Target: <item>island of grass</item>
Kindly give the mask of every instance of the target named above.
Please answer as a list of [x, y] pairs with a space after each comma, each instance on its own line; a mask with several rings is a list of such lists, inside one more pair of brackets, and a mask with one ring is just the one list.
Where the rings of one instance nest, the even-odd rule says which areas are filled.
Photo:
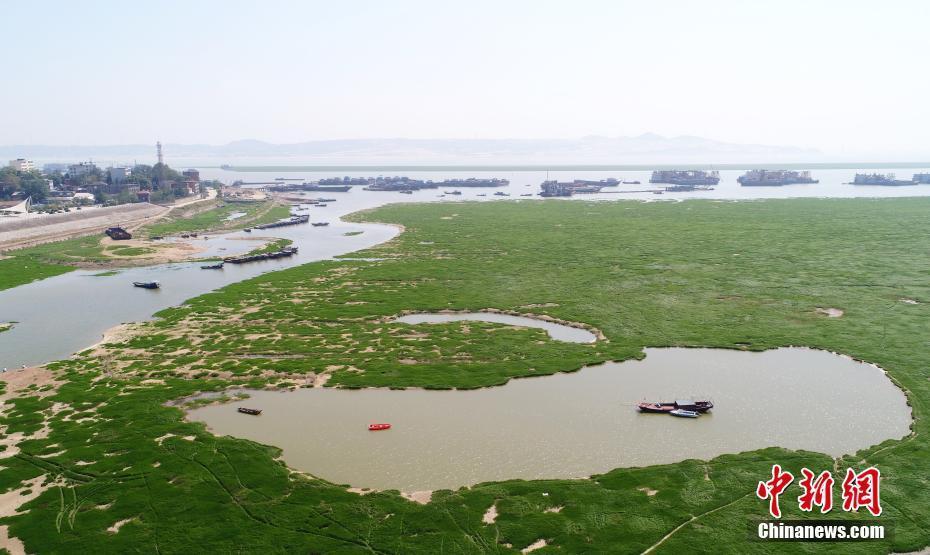
[[[833, 469], [839, 484], [843, 469], [877, 465], [882, 471], [882, 519], [895, 529], [885, 541], [842, 543], [843, 553], [914, 552], [930, 544], [930, 446], [926, 416], [930, 399], [926, 346], [930, 325], [926, 306], [901, 300], [928, 298], [930, 199], [810, 200], [750, 202], [614, 202], [456, 203], [454, 219], [442, 204], [389, 205], [351, 219], [402, 224], [406, 231], [390, 242], [356, 254], [356, 259], [323, 261], [261, 275], [161, 312], [156, 321], [134, 325], [123, 337], [33, 372], [31, 380], [7, 378], [0, 488], [17, 505], [0, 522], [30, 552], [127, 552], [516, 553], [534, 546], [541, 553], [834, 552], [836, 543], [772, 544], [749, 541], [749, 522], [768, 516], [767, 504], [754, 493], [776, 463], [800, 477], [800, 468]], [[212, 434], [171, 404], [202, 391], [220, 394], [231, 387], [294, 387], [298, 386], [472, 388], [500, 385], [515, 377], [573, 371], [587, 364], [640, 357], [644, 346], [696, 346], [755, 350], [802, 344], [878, 363], [905, 392], [913, 410], [913, 434], [834, 460], [827, 455], [774, 448], [659, 466], [617, 469], [588, 479], [497, 482], [409, 496], [429, 503], [415, 503], [395, 492], [359, 492], [286, 468], [276, 447]], [[543, 331], [480, 323], [432, 325], [411, 336], [409, 326], [387, 322], [401, 311], [481, 310], [489, 307], [587, 324], [603, 332], [605, 339], [589, 345], [551, 341]], [[785, 519], [821, 518], [798, 512], [793, 493], [781, 503]], [[865, 518], [868, 514], [842, 514], [831, 518]], [[843, 310], [834, 318], [817, 308]], [[494, 334], [473, 334], [476, 325]]]

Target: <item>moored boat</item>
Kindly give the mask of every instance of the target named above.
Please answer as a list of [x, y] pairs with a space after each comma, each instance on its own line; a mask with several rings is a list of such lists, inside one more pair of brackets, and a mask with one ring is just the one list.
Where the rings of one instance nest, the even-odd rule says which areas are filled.
[[329, 222], [314, 222], [310, 224], [315, 227], [319, 227], [328, 226], [329, 224]]
[[157, 289], [161, 286], [158, 281], [152, 281], [148, 282], [133, 282], [133, 285], [136, 287], [148, 289]]
[[387, 423], [375, 423], [368, 426], [368, 431], [377, 431], [386, 430], [391, 428], [391, 424]]
[[656, 402], [658, 403], [640, 402], [637, 406], [640, 412], [653, 413], [667, 413], [676, 409], [675, 403], [666, 403]]
[[257, 409], [242, 407], [238, 407], [237, 410], [238, 412], [251, 415], [259, 415], [262, 413], [262, 409]]
[[699, 416], [699, 412], [682, 409], [676, 409], [669, 412], [672, 416], [687, 418], [696, 418]]
[[221, 262], [213, 264], [207, 265], [203, 265], [202, 264], [201, 269], [222, 269], [224, 266], [224, 262], [221, 261]]

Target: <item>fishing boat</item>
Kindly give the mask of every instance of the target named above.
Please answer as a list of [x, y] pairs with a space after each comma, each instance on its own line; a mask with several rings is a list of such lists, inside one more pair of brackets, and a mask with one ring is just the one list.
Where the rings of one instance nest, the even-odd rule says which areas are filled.
[[213, 264], [201, 266], [201, 269], [222, 269], [224, 266], [224, 262], [221, 261], [221, 262]]
[[251, 228], [246, 228], [242, 231], [246, 232], [251, 233]]
[[673, 416], [685, 418], [696, 418], [699, 416], [699, 412], [682, 409], [676, 409], [669, 412]]
[[448, 195], [460, 195], [462, 194], [461, 191], [455, 190], [451, 191], [445, 191], [444, 193]]
[[642, 402], [638, 403], [637, 407], [641, 412], [652, 413], [669, 413], [675, 410], [684, 410], [701, 413], [706, 412], [714, 407], [713, 402], [705, 400], [696, 401], [688, 399], [680, 399], [673, 402]]
[[253, 415], [260, 415], [263, 411], [260, 409], [249, 408], [243, 407], [239, 407], [238, 406], [237, 411], [244, 414]]
[[413, 191], [408, 189], [409, 190], [402, 190], [398, 191], [399, 193], [404, 194], [412, 195], [413, 193]]
[[386, 430], [391, 428], [391, 424], [387, 423], [375, 423], [368, 426], [368, 431], [377, 431]]
[[328, 226], [329, 224], [329, 222], [314, 222], [310, 224], [315, 227], [321, 227]]
[[133, 282], [133, 285], [136, 287], [148, 289], [157, 289], [161, 286], [158, 281], [152, 281], [148, 282]]
[[624, 181], [621, 183], [626, 184], [636, 184], [636, 185], [640, 184], [640, 181], [636, 180], [632, 180], [634, 181]]
[[504, 192], [499, 191], [494, 193], [495, 196], [511, 196], [507, 193], [504, 193]]
[[658, 402], [654, 403], [642, 402], [636, 405], [640, 412], [653, 413], [667, 413], [676, 409], [675, 403], [664, 403]]

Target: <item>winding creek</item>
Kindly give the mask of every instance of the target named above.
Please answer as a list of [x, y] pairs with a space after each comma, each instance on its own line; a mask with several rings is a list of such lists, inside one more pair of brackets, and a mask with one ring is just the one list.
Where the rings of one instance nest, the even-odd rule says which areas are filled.
[[[759, 353], [732, 350], [667, 348], [647, 350], [645, 359], [587, 367], [575, 373], [511, 380], [506, 386], [462, 391], [312, 388], [286, 392], [250, 391], [250, 399], [194, 409], [188, 418], [205, 423], [211, 431], [281, 447], [287, 465], [330, 481], [362, 488], [395, 489], [408, 492], [452, 488], [496, 480], [584, 477], [616, 468], [660, 464], [775, 446], [821, 452], [837, 456], [908, 434], [911, 416], [904, 394], [875, 366], [832, 353], [804, 348], [783, 348]], [[718, 404], [711, 412], [694, 420], [637, 412], [634, 405], [641, 400], [666, 400], [673, 397], [708, 396]], [[261, 417], [246, 416], [235, 411], [241, 406], [265, 409]], [[394, 426], [386, 432], [368, 432], [368, 423], [389, 422]]]

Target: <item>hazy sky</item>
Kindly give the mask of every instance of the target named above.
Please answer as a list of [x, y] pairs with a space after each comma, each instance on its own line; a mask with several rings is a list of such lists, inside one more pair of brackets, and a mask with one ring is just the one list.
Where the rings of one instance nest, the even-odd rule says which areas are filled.
[[399, 1], [71, 1], [4, 2], [0, 50], [4, 77], [0, 90], [0, 144], [103, 144], [168, 142], [217, 144], [247, 137], [281, 143], [333, 138], [569, 138], [590, 135], [697, 135], [725, 141], [817, 147], [829, 152], [884, 151], [930, 152], [930, 1], [909, 1], [582, 1]]

